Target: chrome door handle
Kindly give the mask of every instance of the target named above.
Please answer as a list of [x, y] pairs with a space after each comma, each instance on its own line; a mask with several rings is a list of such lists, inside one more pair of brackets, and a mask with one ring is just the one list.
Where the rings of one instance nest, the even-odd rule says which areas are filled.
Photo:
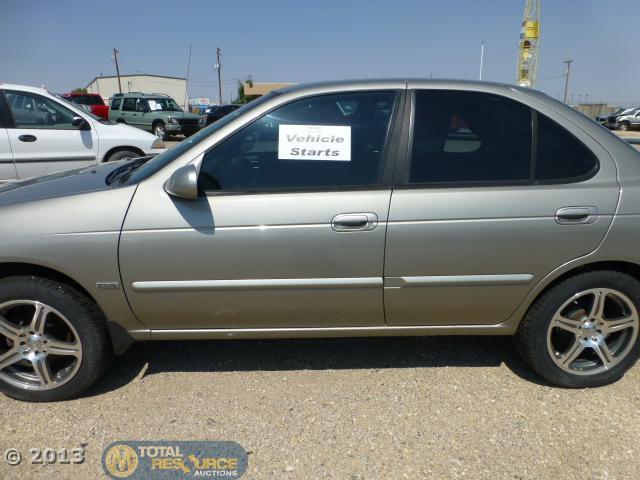
[[568, 207], [560, 208], [556, 213], [555, 219], [558, 224], [590, 224], [595, 222], [598, 217], [598, 208], [591, 206], [584, 206], [582, 207]]
[[347, 231], [370, 231], [376, 228], [378, 221], [376, 214], [367, 212], [368, 213], [359, 213], [339, 214], [334, 217], [331, 225], [333, 230], [338, 232]]

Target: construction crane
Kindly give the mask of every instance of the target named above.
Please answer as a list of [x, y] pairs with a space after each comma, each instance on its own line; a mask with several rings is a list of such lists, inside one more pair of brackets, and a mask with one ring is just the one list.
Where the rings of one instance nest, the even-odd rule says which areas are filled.
[[526, 87], [533, 88], [536, 82], [537, 68], [539, 49], [540, 17], [540, 0], [527, 0], [519, 43], [518, 60], [516, 79], [516, 85]]

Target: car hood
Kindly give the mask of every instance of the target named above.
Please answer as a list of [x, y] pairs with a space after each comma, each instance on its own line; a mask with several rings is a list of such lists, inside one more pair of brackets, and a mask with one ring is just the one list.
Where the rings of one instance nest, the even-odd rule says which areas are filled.
[[106, 180], [108, 175], [122, 164], [131, 160], [126, 160], [119, 162], [108, 163], [102, 165], [54, 173], [43, 176], [30, 178], [0, 186], [0, 207], [26, 202], [36, 201], [51, 198], [66, 196], [115, 188], [107, 184]]

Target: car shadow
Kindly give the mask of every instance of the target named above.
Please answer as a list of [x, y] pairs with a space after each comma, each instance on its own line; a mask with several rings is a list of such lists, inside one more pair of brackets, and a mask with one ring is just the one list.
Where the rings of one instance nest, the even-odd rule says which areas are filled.
[[467, 367], [498, 367], [504, 363], [516, 376], [540, 385], [549, 385], [530, 370], [517, 353], [510, 337], [463, 336], [435, 336], [431, 337], [392, 337], [316, 339], [179, 341], [161, 341], [135, 344], [129, 351], [115, 359], [105, 374], [85, 396], [100, 395], [120, 388], [140, 377], [165, 372], [218, 372], [363, 369]]

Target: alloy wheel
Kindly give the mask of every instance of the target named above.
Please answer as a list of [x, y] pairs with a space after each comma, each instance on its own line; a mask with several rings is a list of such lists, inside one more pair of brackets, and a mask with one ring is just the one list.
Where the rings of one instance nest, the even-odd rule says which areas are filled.
[[629, 298], [617, 290], [604, 288], [594, 288], [577, 293], [562, 305], [555, 314], [549, 326], [547, 334], [547, 343], [548, 351], [555, 364], [563, 370], [575, 375], [593, 375], [610, 369], [619, 363], [629, 354], [635, 343], [639, 328], [639, 319], [637, 309]]
[[53, 308], [39, 301], [25, 300], [15, 300], [0, 304], [0, 379], [14, 386], [29, 390], [48, 390], [59, 387], [72, 379], [79, 369], [82, 359], [82, 347], [77, 331], [65, 316]]

